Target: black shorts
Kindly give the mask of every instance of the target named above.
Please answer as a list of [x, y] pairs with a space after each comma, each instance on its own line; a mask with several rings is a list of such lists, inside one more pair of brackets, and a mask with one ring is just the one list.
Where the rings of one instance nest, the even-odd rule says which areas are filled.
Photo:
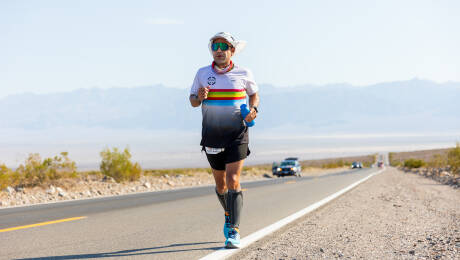
[[245, 144], [241, 144], [232, 146], [224, 149], [226, 150], [217, 154], [209, 154], [205, 152], [209, 163], [210, 163], [211, 168], [217, 170], [225, 170], [225, 166], [226, 164], [236, 162], [245, 159], [250, 153], [250, 151], [246, 142]]

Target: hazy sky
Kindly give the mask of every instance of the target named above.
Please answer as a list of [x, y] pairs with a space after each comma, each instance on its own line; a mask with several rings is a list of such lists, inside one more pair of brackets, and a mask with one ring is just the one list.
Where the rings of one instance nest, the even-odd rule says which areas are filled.
[[218, 31], [232, 32], [236, 37], [249, 41], [246, 50], [235, 58], [236, 62], [253, 70], [257, 82], [283, 86], [298, 85], [306, 83], [320, 84], [342, 82], [363, 85], [385, 81], [404, 80], [416, 77], [442, 82], [447, 81], [460, 81], [460, 1], [387, 1], [304, 1], [176, 1], [172, 0], [132, 1], [34, 1], [4, 0], [0, 3], [0, 96], [26, 92], [42, 93], [94, 87], [131, 87], [161, 83], [172, 87], [189, 88], [197, 69], [211, 63], [211, 57], [207, 48], [208, 39]]

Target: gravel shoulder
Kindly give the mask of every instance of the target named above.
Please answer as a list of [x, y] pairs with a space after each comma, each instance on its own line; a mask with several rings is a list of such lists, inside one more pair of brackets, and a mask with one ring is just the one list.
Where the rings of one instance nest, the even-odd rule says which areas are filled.
[[439, 183], [433, 180], [409, 173], [405, 173], [394, 168], [390, 168], [380, 174], [375, 176], [346, 194], [321, 208], [257, 242], [235, 254], [229, 259], [329, 259], [333, 258], [356, 259], [460, 259], [460, 190]]

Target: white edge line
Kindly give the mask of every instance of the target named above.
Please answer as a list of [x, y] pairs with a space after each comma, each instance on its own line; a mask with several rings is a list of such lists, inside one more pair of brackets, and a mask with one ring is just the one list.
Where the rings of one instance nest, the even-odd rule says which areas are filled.
[[384, 168], [358, 181], [335, 193], [295, 213], [270, 225], [255, 232], [241, 239], [240, 249], [228, 249], [222, 248], [214, 252], [209, 254], [199, 260], [224, 259], [228, 257], [242, 249], [248, 246], [252, 243], [275, 231], [288, 224], [307, 214], [324, 205], [352, 189], [361, 183], [378, 174], [385, 170]]

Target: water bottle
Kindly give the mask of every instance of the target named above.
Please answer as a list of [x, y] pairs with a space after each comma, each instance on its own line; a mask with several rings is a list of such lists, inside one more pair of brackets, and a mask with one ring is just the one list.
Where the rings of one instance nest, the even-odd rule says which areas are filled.
[[250, 113], [250, 111], [247, 106], [246, 104], [242, 104], [240, 107], [241, 113], [241, 115], [247, 126], [250, 127], [254, 126], [255, 124], [254, 120], [250, 121], [252, 122], [247, 122], [244, 120], [246, 116]]

